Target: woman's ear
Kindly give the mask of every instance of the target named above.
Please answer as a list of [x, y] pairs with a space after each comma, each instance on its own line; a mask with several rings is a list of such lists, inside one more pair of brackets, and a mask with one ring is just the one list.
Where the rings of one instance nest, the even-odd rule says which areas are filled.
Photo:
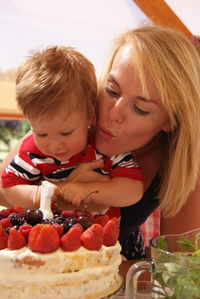
[[170, 121], [167, 121], [165, 125], [163, 127], [162, 131], [167, 132], [165, 133], [169, 133], [171, 130], [171, 126]]

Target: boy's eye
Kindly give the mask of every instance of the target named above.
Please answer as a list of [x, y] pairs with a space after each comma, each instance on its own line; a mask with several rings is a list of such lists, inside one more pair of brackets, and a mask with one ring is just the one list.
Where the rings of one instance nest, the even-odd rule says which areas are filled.
[[63, 132], [59, 134], [62, 136], [66, 136], [71, 135], [73, 131], [69, 131], [71, 132]]
[[37, 136], [40, 137], [45, 137], [49, 135], [45, 133], [42, 134], [38, 133], [37, 133]]

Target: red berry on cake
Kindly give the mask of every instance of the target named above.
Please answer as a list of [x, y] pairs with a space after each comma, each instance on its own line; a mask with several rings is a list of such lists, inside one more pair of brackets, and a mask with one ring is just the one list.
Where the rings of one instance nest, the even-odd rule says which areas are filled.
[[19, 215], [23, 215], [24, 213], [24, 209], [22, 207], [18, 206], [14, 206], [14, 208], [15, 212], [19, 214]]
[[5, 249], [7, 247], [8, 235], [5, 231], [3, 227], [1, 225], [0, 228], [0, 250], [3, 249]]
[[81, 228], [76, 226], [76, 227], [73, 226], [67, 233], [62, 236], [61, 241], [61, 245], [60, 243], [61, 248], [65, 251], [74, 251], [80, 248], [81, 244], [81, 232], [82, 234]]
[[81, 242], [84, 247], [90, 250], [99, 250], [103, 244], [103, 229], [101, 225], [99, 224], [94, 224], [91, 226], [86, 230], [85, 230], [81, 236]]
[[25, 238], [20, 231], [18, 231], [13, 227], [12, 227], [9, 232], [7, 246], [9, 249], [14, 250], [19, 249], [25, 246], [26, 246], [26, 242]]
[[32, 228], [29, 234], [28, 240], [28, 244], [31, 250], [36, 252], [43, 253], [48, 253], [53, 252], [57, 250], [60, 244], [60, 238], [58, 233], [51, 225], [47, 224], [38, 224]]
[[106, 213], [105, 215], [99, 215], [95, 216], [95, 223], [99, 223], [102, 227], [109, 221], [109, 217]]
[[75, 218], [75, 212], [70, 210], [64, 210], [66, 211], [62, 211], [61, 216], [64, 218]]
[[33, 227], [29, 224], [24, 224], [20, 226], [19, 230], [24, 236], [26, 240], [28, 240], [28, 236], [30, 231], [32, 228]]
[[0, 226], [4, 227], [2, 228], [7, 228], [12, 226], [11, 222], [9, 218], [4, 218], [0, 220]]
[[103, 234], [104, 232], [103, 240], [103, 244], [106, 246], [112, 246], [116, 244], [118, 238], [118, 234], [117, 227], [115, 220], [112, 219], [108, 221], [103, 228]]
[[57, 223], [53, 223], [52, 226], [58, 233], [60, 237], [62, 236], [64, 231], [64, 227], [61, 225]]

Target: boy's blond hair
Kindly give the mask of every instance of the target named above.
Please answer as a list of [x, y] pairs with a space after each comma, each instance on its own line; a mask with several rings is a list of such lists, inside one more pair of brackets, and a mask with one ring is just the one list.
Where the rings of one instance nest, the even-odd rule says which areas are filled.
[[148, 96], [146, 80], [146, 73], [150, 74], [160, 95], [161, 103], [168, 113], [171, 125], [171, 133], [163, 133], [163, 147], [161, 174], [161, 182], [159, 195], [163, 216], [174, 216], [181, 208], [185, 203], [190, 192], [194, 189], [198, 175], [199, 166], [200, 124], [200, 58], [198, 53], [191, 43], [189, 39], [179, 32], [169, 28], [165, 28], [154, 25], [149, 25], [127, 32], [119, 37], [114, 44], [100, 81], [100, 88], [104, 85], [107, 75], [111, 69], [114, 58], [120, 48], [127, 45], [131, 45], [133, 52], [133, 64], [140, 78], [143, 90], [145, 96]]
[[[20, 66], [18, 70], [16, 82], [16, 97], [19, 108], [28, 119], [40, 116], [53, 116], [57, 110], [61, 108], [66, 109], [66, 115], [76, 109], [87, 109], [88, 117], [91, 119], [94, 115], [94, 111], [97, 95], [97, 86], [95, 72], [93, 65], [85, 56], [71, 47], [57, 46], [52, 47], [49, 47], [41, 51], [37, 51], [27, 58]], [[72, 93], [76, 96], [70, 97]], [[69, 100], [73, 98], [73, 102]]]

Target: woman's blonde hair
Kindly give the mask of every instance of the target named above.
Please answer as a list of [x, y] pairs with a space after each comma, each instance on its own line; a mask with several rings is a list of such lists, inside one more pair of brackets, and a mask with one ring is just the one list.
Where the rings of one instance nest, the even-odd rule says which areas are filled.
[[[59, 108], [66, 109], [66, 113], [69, 113], [78, 108], [86, 108], [88, 113], [89, 118], [94, 117], [94, 108], [97, 96], [97, 85], [95, 71], [91, 62], [82, 54], [73, 48], [61, 46], [53, 46], [40, 51], [36, 51], [23, 62], [18, 69], [16, 84], [16, 98], [19, 107], [27, 118], [36, 117], [39, 115], [44, 116], [52, 116]], [[70, 93], [75, 94], [75, 97], [69, 97]]]
[[111, 68], [115, 55], [122, 46], [127, 45], [131, 45], [133, 50], [133, 63], [138, 73], [145, 96], [148, 95], [145, 73], [150, 74], [160, 95], [161, 102], [169, 116], [171, 126], [171, 130], [169, 134], [165, 134], [164, 150], [161, 159], [161, 182], [159, 190], [159, 199], [163, 215], [167, 217], [174, 216], [186, 202], [188, 196], [195, 187], [199, 168], [200, 107], [200, 58], [198, 53], [191, 43], [190, 40], [181, 33], [172, 29], [162, 27], [155, 25], [149, 25], [126, 32], [119, 37], [115, 42], [106, 66], [100, 80], [100, 86], [106, 79], [107, 75]]

